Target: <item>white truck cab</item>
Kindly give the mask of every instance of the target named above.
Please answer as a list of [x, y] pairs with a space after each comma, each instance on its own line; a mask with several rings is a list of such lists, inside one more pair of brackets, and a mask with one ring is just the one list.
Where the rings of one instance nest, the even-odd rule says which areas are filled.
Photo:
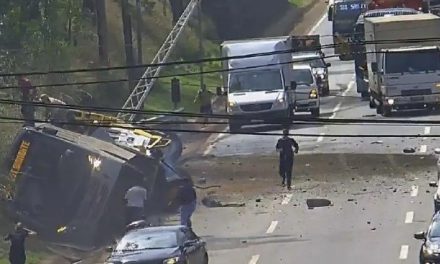
[[320, 100], [319, 91], [313, 71], [309, 64], [293, 64], [292, 69], [293, 69], [292, 76], [293, 79], [296, 83], [296, 87], [295, 96], [296, 94], [295, 111], [298, 112], [311, 112], [313, 117], [319, 117], [320, 113]]

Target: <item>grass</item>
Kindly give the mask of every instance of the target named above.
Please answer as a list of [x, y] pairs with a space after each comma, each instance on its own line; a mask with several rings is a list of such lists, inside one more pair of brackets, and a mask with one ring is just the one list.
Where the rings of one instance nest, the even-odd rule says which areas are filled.
[[311, 0], [289, 0], [289, 3], [295, 6], [296, 7], [304, 7], [311, 3], [313, 1]]

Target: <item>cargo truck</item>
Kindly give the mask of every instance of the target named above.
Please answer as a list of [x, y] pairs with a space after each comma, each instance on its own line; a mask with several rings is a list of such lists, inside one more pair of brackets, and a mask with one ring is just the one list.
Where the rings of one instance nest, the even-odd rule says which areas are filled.
[[[223, 61], [223, 85], [226, 96], [227, 112], [230, 116], [229, 121], [229, 127], [231, 132], [239, 130], [244, 125], [252, 124], [254, 121], [277, 122], [281, 120], [288, 120], [292, 118], [294, 113], [295, 94], [293, 90], [297, 87], [291, 83], [293, 80], [291, 60], [292, 62], [292, 38], [288, 36], [269, 38], [257, 39], [250, 39], [224, 42], [221, 46], [222, 57], [234, 57], [243, 56], [239, 58], [234, 58]], [[251, 55], [257, 53], [272, 53], [271, 55], [246, 57], [246, 55]]]
[[440, 17], [430, 14], [416, 14], [385, 17], [371, 17], [365, 19], [365, 35], [370, 95], [370, 106], [376, 108], [378, 113], [388, 117], [393, 110], [437, 107], [440, 103], [440, 40]]
[[366, 61], [366, 48], [364, 44], [364, 38], [365, 34], [364, 27], [364, 22], [365, 18], [372, 17], [378, 17], [399, 15], [403, 15], [418, 14], [422, 12], [409, 8], [386, 8], [382, 9], [370, 10], [360, 15], [356, 24], [354, 28], [352, 39], [352, 50], [354, 58], [354, 62], [356, 81], [357, 92], [360, 94], [362, 98], [369, 98], [368, 85], [368, 71]]

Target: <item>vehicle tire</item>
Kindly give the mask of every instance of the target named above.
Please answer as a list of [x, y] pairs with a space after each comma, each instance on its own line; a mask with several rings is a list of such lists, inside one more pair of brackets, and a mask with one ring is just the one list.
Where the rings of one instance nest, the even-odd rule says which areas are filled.
[[384, 117], [388, 117], [391, 116], [392, 112], [392, 108], [389, 106], [382, 106], [383, 110], [383, 115]]
[[369, 105], [370, 109], [372, 109], [376, 108], [376, 103], [375, 105], [374, 99], [371, 95], [369, 98]]
[[320, 108], [314, 108], [316, 109], [312, 109], [311, 112], [312, 117], [319, 117], [320, 115]]
[[204, 258], [202, 264], [208, 264], [209, 262], [209, 258], [207, 253], [205, 253]]
[[383, 105], [381, 104], [377, 105], [376, 106], [376, 113], [380, 115], [383, 114]]
[[241, 127], [241, 125], [236, 123], [229, 123], [229, 130], [231, 133], [238, 132], [240, 131]]

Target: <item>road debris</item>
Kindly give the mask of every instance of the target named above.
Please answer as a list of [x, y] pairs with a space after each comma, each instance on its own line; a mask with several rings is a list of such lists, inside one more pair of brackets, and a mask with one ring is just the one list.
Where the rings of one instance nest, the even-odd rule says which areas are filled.
[[429, 184], [430, 187], [438, 187], [438, 186], [437, 182], [433, 181], [432, 180]]
[[406, 148], [402, 151], [405, 153], [415, 153], [416, 151], [416, 149], [414, 148]]
[[197, 180], [198, 184], [206, 184], [207, 181], [205, 177], [200, 177], [198, 181]]
[[207, 207], [213, 208], [214, 207], [244, 207], [245, 205], [245, 203], [234, 203], [230, 202], [228, 203], [224, 203], [218, 200], [217, 198], [208, 196], [202, 199], [202, 204], [206, 206]]
[[371, 142], [371, 144], [383, 144], [383, 141], [382, 140], [379, 140]]
[[309, 209], [312, 209], [316, 207], [326, 207], [331, 205], [331, 201], [327, 199], [317, 198], [313, 198], [315, 199], [308, 199], [307, 198], [306, 203]]

